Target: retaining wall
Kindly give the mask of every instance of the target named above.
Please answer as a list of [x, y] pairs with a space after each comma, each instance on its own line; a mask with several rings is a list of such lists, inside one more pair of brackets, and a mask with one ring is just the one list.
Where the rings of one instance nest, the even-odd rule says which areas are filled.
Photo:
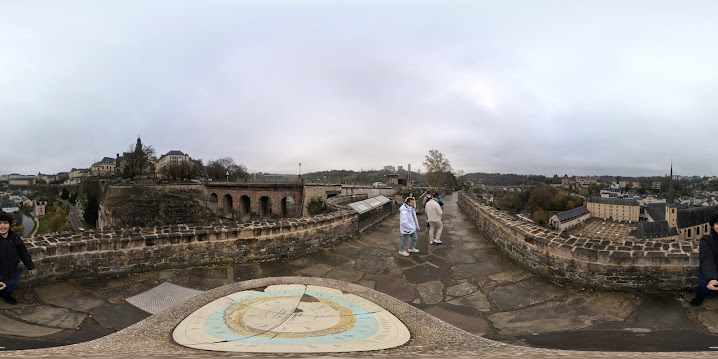
[[23, 281], [40, 281], [83, 277], [213, 264], [240, 263], [298, 256], [322, 250], [347, 240], [358, 232], [358, 215], [353, 211], [342, 209], [332, 213], [305, 218], [245, 223], [219, 223], [207, 225], [178, 225], [120, 230], [87, 231], [80, 234], [62, 233], [24, 239], [39, 273], [33, 277], [24, 278]]
[[493, 242], [497, 247], [516, 260], [535, 271], [549, 276], [558, 281], [568, 281], [584, 286], [613, 289], [673, 290], [695, 287], [697, 279], [698, 257], [698, 240], [677, 241], [670, 239], [650, 239], [642, 240], [626, 237], [609, 240], [582, 238], [546, 229], [531, 223], [524, 222], [494, 208], [480, 203], [463, 190], [459, 195], [459, 205], [484, 236]]

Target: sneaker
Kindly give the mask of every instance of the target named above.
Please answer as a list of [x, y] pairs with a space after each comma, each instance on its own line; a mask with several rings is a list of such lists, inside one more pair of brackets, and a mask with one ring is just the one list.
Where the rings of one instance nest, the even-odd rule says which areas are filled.
[[691, 305], [694, 306], [700, 306], [702, 303], [705, 297], [700, 296], [696, 296], [691, 302]]
[[404, 251], [399, 251], [399, 255], [404, 256], [409, 256], [410, 254], [408, 252]]
[[408, 249], [408, 252], [413, 253], [417, 253], [421, 252], [419, 250], [415, 248], [410, 248], [412, 249]]
[[3, 296], [3, 299], [8, 303], [14, 305], [18, 303], [16, 299], [10, 295], [5, 295], [7, 296]]
[[436, 239], [431, 243], [434, 244], [441, 244], [442, 242], [441, 240], [437, 239]]

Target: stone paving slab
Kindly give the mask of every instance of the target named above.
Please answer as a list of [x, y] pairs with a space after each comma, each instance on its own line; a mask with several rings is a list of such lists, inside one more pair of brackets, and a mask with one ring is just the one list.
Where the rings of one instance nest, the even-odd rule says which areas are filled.
[[242, 265], [237, 265], [233, 266], [233, 281], [235, 282], [255, 279], [262, 278], [263, 274], [261, 268], [258, 264], [254, 263]]
[[437, 304], [443, 301], [443, 292], [444, 284], [436, 280], [417, 284], [417, 288], [424, 304], [431, 305]]
[[385, 266], [385, 262], [383, 258], [377, 256], [371, 255], [366, 255], [357, 259], [356, 263], [353, 269], [359, 272], [373, 274], [379, 274], [384, 270]]
[[446, 296], [461, 297], [466, 296], [478, 290], [478, 287], [470, 283], [464, 283], [456, 285], [446, 288]]
[[310, 267], [297, 271], [297, 273], [302, 276], [319, 277], [323, 276], [334, 268], [324, 264], [321, 264]]
[[68, 329], [78, 328], [87, 316], [87, 314], [70, 310], [65, 308], [61, 308], [45, 305], [38, 306], [30, 306], [13, 310], [8, 310], [7, 313], [15, 318], [27, 322], [50, 327]]
[[18, 300], [18, 304], [13, 305], [8, 303], [3, 300], [0, 300], [0, 310], [7, 309], [15, 309], [28, 306], [37, 305], [41, 303], [35, 296], [35, 291], [31, 288], [20, 288], [14, 290], [12, 295]]
[[326, 277], [332, 279], [340, 280], [348, 282], [356, 282], [362, 278], [362, 274], [350, 271], [347, 271], [335, 269], [327, 273]]
[[39, 287], [34, 290], [43, 302], [78, 311], [85, 312], [102, 305], [107, 302], [85, 292], [73, 284], [68, 282], [63, 282]]
[[570, 294], [566, 301], [558, 302], [548, 302], [528, 308], [506, 312], [491, 313], [488, 318], [502, 335], [512, 334], [510, 335], [583, 329], [590, 327], [597, 321], [623, 321], [634, 311], [633, 295], [628, 293], [605, 293], [609, 295], [595, 295], [591, 293]]
[[631, 325], [637, 328], [646, 328], [652, 331], [663, 330], [693, 330], [698, 329], [694, 323], [683, 313], [683, 305], [671, 294], [660, 293], [662, 294], [641, 294], [642, 302], [638, 310], [638, 316], [636, 322]]
[[471, 313], [461, 313], [456, 307], [452, 307], [448, 305], [441, 305], [443, 306], [438, 306], [427, 309], [426, 312], [438, 318], [440, 318], [444, 321], [470, 333], [478, 335], [485, 335], [489, 330], [491, 324], [486, 319]]
[[142, 320], [152, 315], [128, 303], [124, 303], [108, 307], [94, 310], [90, 312], [91, 317], [105, 327], [114, 329], [115, 330], [121, 330]]
[[490, 293], [490, 298], [501, 311], [509, 311], [521, 308], [525, 308], [538, 303], [543, 303], [559, 296], [565, 293], [565, 289], [547, 281], [533, 278], [501, 287], [494, 290]]
[[62, 328], [51, 328], [43, 326], [35, 325], [30, 324], [18, 321], [2, 315], [0, 315], [0, 334], [34, 338], [35, 337], [41, 337], [46, 336], [60, 332]]
[[453, 277], [457, 279], [476, 279], [506, 271], [510, 268], [508, 264], [495, 262], [485, 262], [469, 264], [459, 264], [454, 271]]
[[449, 304], [460, 305], [470, 307], [483, 312], [490, 312], [492, 309], [492, 305], [487, 296], [483, 292], [477, 291], [473, 293], [464, 297], [459, 298], [448, 301]]
[[447, 274], [447, 271], [440, 268], [434, 265], [429, 263], [425, 263], [410, 269], [404, 270], [404, 274], [408, 282], [413, 284], [422, 283], [436, 279], [440, 278]]

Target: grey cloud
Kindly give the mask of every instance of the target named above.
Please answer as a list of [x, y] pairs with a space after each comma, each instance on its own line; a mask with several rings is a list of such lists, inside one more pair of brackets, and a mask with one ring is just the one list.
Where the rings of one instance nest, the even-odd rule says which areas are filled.
[[22, 148], [21, 155], [0, 155], [0, 172], [54, 172], [89, 166], [93, 160], [124, 151], [139, 135], [161, 153], [177, 148], [206, 161], [228, 156], [258, 172], [295, 172], [302, 161], [303, 172], [335, 168], [364, 169], [411, 163], [417, 169], [430, 148], [440, 149], [458, 170], [473, 171], [558, 174], [662, 174], [671, 159], [684, 174], [712, 174], [717, 169], [709, 164], [716, 106], [712, 97], [718, 78], [714, 64], [718, 57], [709, 35], [718, 30], [711, 18], [718, 6], [706, 0], [679, 7], [668, 1], [634, 1], [616, 7], [607, 2], [446, 1], [344, 1], [219, 1], [93, 2], [89, 1], [39, 2], [7, 1], [0, 4], [0, 113], [7, 132], [24, 136], [5, 136], [10, 148]]

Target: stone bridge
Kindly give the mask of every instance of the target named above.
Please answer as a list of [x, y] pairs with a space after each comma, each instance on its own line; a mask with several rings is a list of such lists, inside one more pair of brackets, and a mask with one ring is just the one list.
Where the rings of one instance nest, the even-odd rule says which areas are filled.
[[304, 185], [300, 183], [215, 183], [204, 185], [210, 200], [209, 207], [213, 212], [224, 218], [244, 220], [263, 220], [276, 218], [299, 217], [303, 216], [304, 198]]

